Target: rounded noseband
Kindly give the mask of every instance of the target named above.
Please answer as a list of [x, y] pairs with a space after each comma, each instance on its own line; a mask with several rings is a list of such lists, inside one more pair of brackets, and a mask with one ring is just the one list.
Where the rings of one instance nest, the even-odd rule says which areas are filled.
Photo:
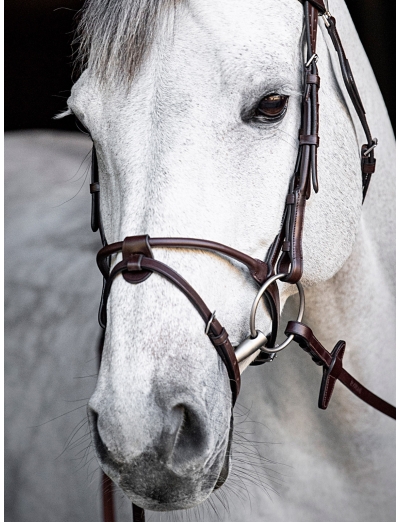
[[[240, 374], [238, 361], [226, 330], [221, 325], [200, 296], [186, 280], [170, 267], [154, 258], [151, 245], [160, 246], [190, 248], [206, 248], [230, 256], [246, 265], [254, 280], [260, 284], [269, 276], [267, 264], [246, 255], [225, 245], [208, 241], [192, 239], [158, 238], [152, 239], [147, 235], [127, 237], [124, 241], [103, 247], [99, 252], [97, 258], [98, 265], [105, 278], [105, 284], [99, 312], [99, 321], [102, 327], [106, 329], [107, 321], [107, 304], [113, 281], [118, 275], [122, 274], [125, 280], [132, 284], [139, 284], [145, 281], [154, 271], [171, 282], [184, 294], [196, 309], [205, 324], [205, 332], [221, 358], [228, 372], [232, 394], [232, 403], [234, 404], [240, 390]], [[265, 294], [270, 304], [273, 328], [272, 334], [264, 339], [263, 345], [274, 345], [278, 326], [279, 308], [279, 296], [276, 285], [274, 283]], [[119, 262], [109, 271], [107, 259], [112, 255], [122, 251], [123, 259]]]

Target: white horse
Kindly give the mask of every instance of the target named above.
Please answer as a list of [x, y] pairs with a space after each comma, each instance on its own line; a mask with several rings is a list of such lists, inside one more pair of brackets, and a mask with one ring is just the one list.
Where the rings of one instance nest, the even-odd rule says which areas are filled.
[[[108, 243], [138, 234], [205, 238], [224, 243], [261, 259], [277, 233], [288, 186], [296, 158], [301, 100], [303, 8], [297, 0], [238, 2], [191, 0], [155, 8], [157, 2], [121, 2], [105, 9], [100, 2], [89, 2], [85, 16], [88, 63], [67, 104], [91, 133], [99, 158], [102, 218]], [[104, 353], [96, 389], [89, 402], [90, 423], [100, 464], [133, 503], [158, 512], [191, 508], [210, 498], [226, 458], [230, 431], [231, 393], [225, 368], [204, 333], [204, 325], [187, 300], [167, 282], [155, 274], [139, 287], [117, 278], [110, 295]], [[306, 288], [306, 321], [326, 347], [332, 347], [340, 337], [347, 341], [346, 368], [379, 396], [394, 402], [394, 268], [393, 259], [394, 197], [394, 138], [380, 92], [345, 5], [341, 0], [330, 1], [330, 10], [337, 18], [340, 34], [353, 69], [373, 133], [379, 138], [378, 169], [363, 207], [358, 157], [363, 133], [343, 85], [335, 51], [321, 23], [318, 37], [319, 71], [321, 77], [319, 171], [320, 190], [307, 204], [304, 233], [304, 284]], [[256, 446], [243, 431], [232, 451], [231, 476], [220, 491], [230, 509], [207, 513], [207, 520], [297, 521], [344, 520], [359, 521], [394, 520], [394, 422], [360, 402], [339, 384], [327, 412], [316, 409], [319, 371], [301, 351], [292, 346], [267, 367], [249, 369], [244, 373], [239, 412], [248, 411], [255, 422], [250, 439], [268, 444], [263, 450], [266, 472], [250, 471]], [[216, 313], [236, 344], [247, 335], [248, 314], [256, 289], [237, 264], [215, 255], [178, 250], [156, 250], [156, 257], [183, 274]], [[258, 114], [260, 100], [275, 93], [290, 97], [287, 109], [277, 121]], [[280, 284], [285, 313], [292, 319], [291, 288]], [[267, 333], [271, 324], [266, 310], [258, 316], [259, 327]]]

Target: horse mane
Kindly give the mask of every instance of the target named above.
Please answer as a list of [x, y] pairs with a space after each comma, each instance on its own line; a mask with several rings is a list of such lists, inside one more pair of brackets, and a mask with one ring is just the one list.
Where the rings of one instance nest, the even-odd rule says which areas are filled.
[[125, 84], [131, 80], [140, 67], [148, 50], [151, 46], [162, 16], [171, 7], [175, 8], [177, 0], [87, 0], [79, 13], [79, 19], [74, 44], [77, 45], [76, 64], [80, 72], [87, 69], [103, 82], [112, 79]]

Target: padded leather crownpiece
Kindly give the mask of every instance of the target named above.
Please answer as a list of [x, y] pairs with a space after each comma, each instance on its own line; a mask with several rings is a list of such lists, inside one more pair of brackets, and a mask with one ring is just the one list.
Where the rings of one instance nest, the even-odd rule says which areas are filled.
[[[149, 235], [141, 235], [139, 236], [133, 236], [125, 238], [122, 245], [122, 252], [123, 260], [129, 264], [129, 260], [138, 254], [141, 254], [150, 258], [154, 258], [149, 242]], [[139, 270], [137, 271], [127, 271], [123, 272], [123, 278], [128, 282], [132, 284], [137, 284], [142, 282], [149, 278], [152, 272], [147, 270]]]

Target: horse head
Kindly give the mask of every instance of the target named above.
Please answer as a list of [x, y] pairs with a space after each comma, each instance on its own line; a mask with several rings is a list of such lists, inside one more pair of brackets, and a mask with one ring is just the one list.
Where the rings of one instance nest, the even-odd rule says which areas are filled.
[[[82, 19], [82, 47], [86, 53], [86, 68], [72, 90], [69, 107], [89, 131], [97, 154], [101, 189], [100, 204], [105, 236], [109, 244], [136, 235], [203, 238], [224, 243], [262, 261], [279, 229], [288, 188], [297, 159], [304, 61], [303, 6], [295, 0], [220, 1], [156, 2], [118, 2], [113, 7], [99, 1], [89, 2]], [[123, 490], [131, 501], [151, 510], [181, 509], [197, 505], [224, 481], [229, 472], [232, 429], [232, 396], [226, 369], [204, 332], [204, 324], [185, 297], [171, 284], [154, 273], [142, 285], [130, 285], [120, 276], [115, 279], [108, 303], [108, 321], [97, 387], [89, 403], [90, 426], [98, 458], [104, 470]], [[310, 286], [329, 280], [342, 267], [352, 250], [360, 217], [362, 199], [358, 140], [344, 94], [331, 63], [332, 45], [321, 30], [318, 36], [319, 71], [323, 81], [320, 91], [319, 193], [308, 201], [304, 227], [304, 284]], [[228, 330], [232, 344], [239, 343], [247, 333], [248, 315], [257, 288], [240, 264], [211, 252], [176, 249], [154, 249], [157, 258], [175, 269], [194, 287]], [[256, 317], [265, 333], [272, 327], [267, 306]], [[290, 285], [280, 284], [282, 307], [292, 291]], [[112, 267], [121, 259], [114, 255]]]

